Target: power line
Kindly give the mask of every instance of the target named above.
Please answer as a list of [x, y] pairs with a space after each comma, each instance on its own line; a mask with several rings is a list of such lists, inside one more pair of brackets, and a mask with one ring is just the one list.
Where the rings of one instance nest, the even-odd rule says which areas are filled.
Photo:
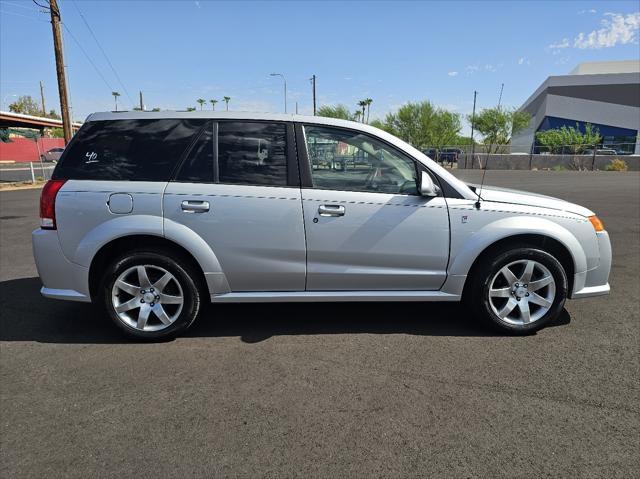
[[2, 0], [1, 2], [0, 0], [0, 4], [9, 5], [16, 7], [21, 8], [32, 11], [34, 11], [38, 12], [38, 10], [37, 9], [32, 7], [33, 6], [27, 6], [15, 3]]
[[135, 104], [133, 100], [113, 65], [102, 46], [98, 40], [94, 32], [86, 19], [84, 15], [78, 6], [75, 0], [72, 1], [75, 7], [83, 21], [106, 60], [108, 64], [125, 93], [131, 104]]
[[17, 13], [0, 9], [0, 13], [3, 14], [12, 15], [20, 17], [29, 19], [36, 22], [40, 22], [49, 23], [49, 22], [26, 15], [19, 13]]
[[61, 23], [66, 31], [71, 37], [77, 45], [98, 74], [110, 91], [115, 91], [108, 82], [104, 76], [97, 67], [91, 58], [70, 30], [65, 23]]

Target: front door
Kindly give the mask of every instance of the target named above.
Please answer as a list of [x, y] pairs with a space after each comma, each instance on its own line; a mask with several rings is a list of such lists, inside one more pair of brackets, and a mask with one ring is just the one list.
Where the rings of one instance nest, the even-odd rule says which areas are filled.
[[163, 204], [166, 229], [168, 220], [189, 227], [210, 246], [220, 263], [232, 292], [267, 291], [304, 291], [305, 279], [305, 242], [301, 201], [292, 126], [285, 123], [259, 122], [219, 121], [210, 123], [194, 144], [173, 181], [166, 187]]
[[307, 290], [318, 291], [349, 290], [438, 290], [446, 278], [449, 249], [449, 218], [445, 200], [442, 196], [430, 198], [419, 196], [416, 183], [417, 167], [415, 161], [403, 153], [371, 136], [356, 131], [332, 127], [316, 126], [304, 126], [304, 134], [307, 151], [308, 160], [313, 186], [302, 188], [302, 195], [307, 245]]

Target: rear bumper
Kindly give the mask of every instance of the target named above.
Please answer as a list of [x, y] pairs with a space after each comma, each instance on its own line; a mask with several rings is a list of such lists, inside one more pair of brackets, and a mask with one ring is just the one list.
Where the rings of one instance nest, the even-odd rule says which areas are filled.
[[600, 256], [598, 264], [596, 267], [582, 273], [576, 274], [574, 280], [574, 290], [570, 297], [572, 299], [578, 299], [608, 294], [610, 292], [609, 277], [612, 261], [612, 251], [609, 236], [606, 231], [596, 233]]
[[56, 230], [46, 230], [38, 229], [33, 231], [32, 236], [33, 253], [38, 273], [43, 284], [41, 291], [44, 297], [85, 302], [91, 301], [88, 289], [88, 269], [69, 261], [64, 255], [60, 246]]

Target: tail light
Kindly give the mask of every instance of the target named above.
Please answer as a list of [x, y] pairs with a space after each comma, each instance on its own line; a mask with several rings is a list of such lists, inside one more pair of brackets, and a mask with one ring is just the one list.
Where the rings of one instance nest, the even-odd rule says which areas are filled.
[[40, 208], [41, 228], [44, 229], [54, 230], [58, 227], [56, 225], [55, 206], [55, 202], [57, 194], [66, 181], [67, 180], [49, 180], [43, 188], [40, 200]]

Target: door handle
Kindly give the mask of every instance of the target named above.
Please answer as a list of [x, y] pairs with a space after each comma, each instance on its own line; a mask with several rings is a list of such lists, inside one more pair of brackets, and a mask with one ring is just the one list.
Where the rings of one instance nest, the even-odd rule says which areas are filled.
[[181, 208], [183, 212], [190, 213], [201, 213], [208, 212], [210, 208], [209, 201], [188, 200], [184, 200], [181, 204]]
[[344, 216], [346, 211], [344, 206], [340, 205], [320, 205], [318, 209], [319, 216], [326, 216], [335, 217]]

